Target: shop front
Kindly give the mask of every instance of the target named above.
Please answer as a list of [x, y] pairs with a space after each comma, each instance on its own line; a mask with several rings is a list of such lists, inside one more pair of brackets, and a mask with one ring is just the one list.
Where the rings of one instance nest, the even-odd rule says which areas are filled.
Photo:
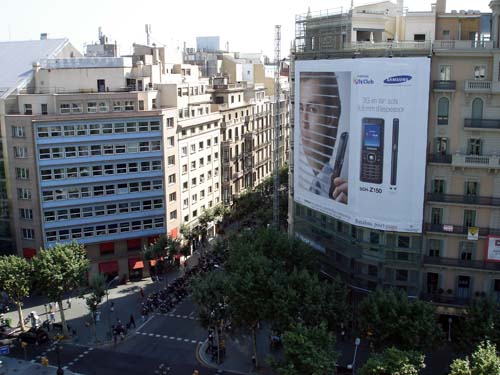
[[132, 281], [137, 281], [142, 279], [143, 277], [144, 261], [140, 258], [129, 258], [129, 280]]

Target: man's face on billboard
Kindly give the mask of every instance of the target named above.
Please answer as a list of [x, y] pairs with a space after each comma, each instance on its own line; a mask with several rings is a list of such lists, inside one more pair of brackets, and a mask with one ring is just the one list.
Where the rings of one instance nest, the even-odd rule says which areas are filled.
[[[337, 83], [335, 75], [325, 77], [301, 77], [300, 86], [300, 118], [301, 138], [304, 151], [309, 163], [316, 173], [322, 170], [323, 166], [329, 161], [332, 154], [337, 134], [340, 111], [340, 103]], [[323, 73], [316, 73], [320, 75]]]

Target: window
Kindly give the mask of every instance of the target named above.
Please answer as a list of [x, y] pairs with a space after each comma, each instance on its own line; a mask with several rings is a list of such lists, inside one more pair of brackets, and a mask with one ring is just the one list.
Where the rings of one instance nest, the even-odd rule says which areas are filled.
[[197, 210], [194, 210], [192, 214], [192, 217], [197, 217]]
[[478, 181], [474, 180], [467, 180], [465, 183], [465, 193], [466, 197], [470, 198], [474, 198], [478, 196], [479, 194], [479, 185]]
[[183, 146], [181, 149], [181, 155], [183, 156], [187, 156], [187, 146]]
[[460, 241], [459, 247], [460, 253], [460, 259], [466, 261], [470, 261], [472, 260], [474, 256], [473, 255], [476, 251], [476, 244], [475, 242], [465, 241]]
[[198, 150], [203, 150], [204, 146], [204, 142], [202, 141], [200, 141], [199, 144], [198, 148], [200, 149]]
[[166, 127], [169, 128], [173, 128], [174, 126], [174, 119], [172, 118], [167, 118], [166, 121]]
[[113, 110], [114, 112], [118, 112], [123, 111], [123, 107], [121, 101], [113, 101]]
[[99, 112], [107, 112], [109, 111], [109, 107], [107, 102], [99, 102]]
[[398, 236], [398, 247], [401, 248], [410, 248], [410, 237], [408, 236]]
[[476, 210], [464, 209], [464, 226], [465, 228], [474, 227], [476, 224]]
[[484, 66], [475, 66], [474, 69], [474, 79], [477, 80], [481, 80], [485, 79], [486, 67]]
[[31, 189], [27, 188], [18, 188], [17, 191], [18, 199], [21, 200], [31, 200], [32, 195], [31, 193]]
[[448, 125], [449, 113], [449, 99], [445, 97], [441, 97], [438, 102], [438, 125]]
[[438, 137], [435, 139], [435, 143], [436, 153], [439, 155], [447, 155], [447, 150], [448, 138], [442, 137]]
[[374, 231], [370, 232], [370, 243], [373, 244], [379, 244], [380, 242], [380, 234], [377, 232], [372, 232]]
[[16, 178], [19, 179], [29, 179], [29, 169], [25, 168], [16, 168]]
[[80, 103], [71, 103], [71, 112], [74, 113], [82, 113], [82, 108]]
[[191, 182], [191, 186], [196, 186], [197, 183], [197, 179], [196, 178], [192, 178]]
[[44, 103], [42, 103], [41, 106], [41, 114], [43, 115], [47, 115], [48, 113], [48, 105]]
[[186, 197], [183, 201], [183, 208], [188, 208], [189, 204], [189, 199], [187, 198]]
[[495, 301], [498, 302], [496, 303], [500, 302], [500, 279], [494, 279], [493, 282], [493, 289]]
[[177, 219], [177, 211], [175, 210], [171, 212], [170, 213], [170, 220], [174, 220]]
[[168, 147], [174, 147], [175, 145], [175, 140], [173, 136], [172, 137], [168, 137], [167, 139], [167, 143]]
[[88, 102], [87, 105], [87, 112], [90, 113], [96, 113], [97, 111], [97, 102]]
[[196, 151], [196, 146], [195, 144], [191, 144], [190, 149], [191, 149], [191, 153], [195, 153]]
[[431, 188], [433, 194], [444, 194], [445, 192], [445, 180], [441, 179], [433, 179]]
[[12, 136], [18, 138], [25, 138], [26, 134], [25, 133], [25, 128], [22, 126], [12, 126]]
[[[197, 194], [193, 194], [192, 197], [191, 201], [193, 202], [191, 203], [196, 203], [197, 201]], [[196, 216], [195, 214], [194, 216]]]
[[168, 176], [168, 183], [170, 184], [174, 184], [176, 181], [176, 175], [174, 174], [172, 174]]
[[33, 240], [35, 236], [34, 229], [26, 228], [22, 228], [22, 238], [28, 240]]
[[483, 115], [483, 100], [480, 98], [475, 98], [472, 103], [472, 108], [471, 117], [473, 120], [475, 119], [479, 120], [482, 119]]
[[421, 42], [425, 41], [426, 40], [425, 35], [426, 34], [414, 34], [414, 41]]
[[60, 103], [60, 113], [62, 114], [66, 114], [70, 113], [71, 109], [70, 111], [70, 104], [66, 103], [62, 103], [61, 105]]
[[169, 196], [169, 202], [175, 202], [176, 200], [176, 192], [172, 192], [174, 193], [170, 193]]
[[19, 213], [20, 219], [25, 220], [32, 220], [33, 216], [33, 212], [32, 209], [21, 208], [20, 210], [19, 208]]
[[196, 168], [196, 161], [191, 161], [191, 170], [197, 169]]
[[125, 111], [134, 111], [135, 107], [134, 101], [125, 101]]
[[173, 155], [169, 156], [168, 155], [167, 162], [168, 160], [168, 165], [171, 166], [175, 165], [175, 156]]
[[469, 155], [481, 155], [482, 153], [482, 140], [477, 138], [471, 138], [469, 139], [468, 140], [468, 144], [467, 151]]
[[439, 69], [440, 71], [440, 80], [451, 80], [451, 65], [440, 65]]
[[24, 104], [24, 114], [26, 115], [30, 115], [34, 114], [32, 112], [32, 104]]
[[17, 158], [27, 158], [28, 156], [28, 151], [26, 146], [14, 146], [14, 157]]
[[188, 188], [188, 182], [183, 182], [182, 188], [184, 189], [182, 190], [187, 190]]
[[438, 257], [440, 256], [442, 247], [443, 241], [438, 239], [429, 239], [428, 246], [428, 255], [431, 257]]
[[442, 40], [450, 40], [450, 30], [443, 30], [442, 34], [443, 34], [442, 38], [444, 39]]
[[470, 294], [471, 278], [468, 276], [458, 276], [457, 283], [457, 296], [460, 298], [469, 298]]
[[408, 281], [408, 270], [396, 270], [395, 277], [396, 281]]
[[431, 223], [437, 225], [441, 225], [443, 222], [443, 208], [441, 208], [433, 207], [431, 210]]

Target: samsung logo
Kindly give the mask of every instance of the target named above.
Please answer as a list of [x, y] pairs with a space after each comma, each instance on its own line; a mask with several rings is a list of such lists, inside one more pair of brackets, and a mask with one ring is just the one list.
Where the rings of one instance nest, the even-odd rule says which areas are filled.
[[383, 82], [386, 84], [398, 84], [407, 82], [411, 80], [412, 78], [412, 76], [408, 75], [400, 75], [398, 76], [394, 76], [386, 78]]

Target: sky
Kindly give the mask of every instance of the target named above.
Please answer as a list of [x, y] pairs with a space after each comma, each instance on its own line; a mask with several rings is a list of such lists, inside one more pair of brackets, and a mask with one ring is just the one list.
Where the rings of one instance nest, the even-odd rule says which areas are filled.
[[[228, 41], [230, 51], [251, 52], [262, 52], [271, 57], [274, 55], [274, 25], [282, 25], [281, 56], [287, 56], [294, 36], [294, 21], [296, 15], [306, 13], [309, 7], [312, 12], [328, 9], [346, 9], [350, 7], [351, 0], [246, 0], [194, 0], [186, 1], [156, 0], [135, 1], [127, 0], [0, 0], [0, 41], [39, 39], [41, 33], [48, 33], [48, 38], [68, 38], [72, 44], [82, 52], [85, 43], [90, 44], [98, 40], [98, 27], [101, 26], [104, 34], [117, 43], [122, 54], [131, 54], [132, 43], [146, 43], [145, 24], [151, 24], [151, 40], [158, 45], [182, 46], [186, 42], [187, 47], [195, 47], [196, 36], [220, 36], [222, 49]], [[447, 0], [447, 11], [465, 9], [471, 9], [489, 12], [488, 0]], [[430, 10], [432, 0], [405, 0], [404, 5], [411, 11]], [[354, 6], [375, 2], [368, 0], [354, 0]]]

